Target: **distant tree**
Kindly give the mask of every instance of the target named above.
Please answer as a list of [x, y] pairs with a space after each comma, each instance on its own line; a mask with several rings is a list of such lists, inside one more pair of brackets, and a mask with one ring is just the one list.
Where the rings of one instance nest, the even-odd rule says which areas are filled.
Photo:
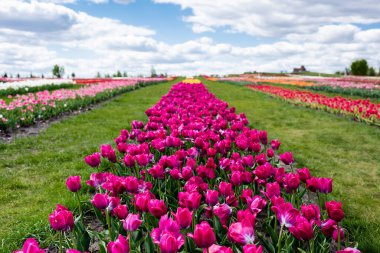
[[42, 75], [41, 73], [41, 78], [44, 79], [45, 78], [43, 73]]
[[74, 79], [76, 75], [75, 75], [74, 71], [71, 75], [72, 78]]
[[52, 71], [53, 76], [58, 77], [56, 78], [61, 78], [63, 76], [65, 71], [63, 66], [60, 66], [56, 64], [53, 68]]
[[30, 74], [30, 78], [34, 78], [33, 74], [31, 72]]
[[3, 76], [5, 78], [9, 77], [8, 76], [6, 72], [5, 72]]
[[110, 78], [111, 77], [110, 74], [106, 73], [108, 74], [105, 74], [105, 78]]
[[351, 73], [354, 75], [360, 75], [364, 76], [368, 74], [368, 64], [366, 60], [364, 59], [360, 59], [362, 60], [357, 60], [353, 62], [352, 61], [351, 68]]
[[122, 73], [118, 70], [116, 74], [116, 77], [122, 77]]
[[123, 77], [128, 77], [128, 75], [126, 71], [123, 72]]
[[370, 67], [368, 71], [368, 75], [371, 76], [376, 76], [376, 72], [374, 68], [372, 67]]
[[99, 72], [97, 72], [96, 78], [101, 78], [101, 73]]
[[155, 69], [152, 65], [151, 72], [151, 77], [157, 77], [157, 74]]
[[20, 78], [20, 74], [18, 72], [16, 76], [18, 78]]

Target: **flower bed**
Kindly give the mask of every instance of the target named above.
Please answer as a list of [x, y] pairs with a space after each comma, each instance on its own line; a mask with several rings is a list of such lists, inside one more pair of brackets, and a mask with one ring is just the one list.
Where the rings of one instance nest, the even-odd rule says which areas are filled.
[[147, 84], [157, 82], [155, 79], [150, 82], [144, 79], [142, 83], [138, 82], [138, 78], [133, 80], [125, 81], [114, 81], [97, 84], [88, 85], [79, 89], [61, 89], [50, 92], [47, 90], [34, 93], [30, 93], [25, 95], [17, 95], [7, 103], [4, 100], [0, 99], [0, 130], [7, 130], [23, 126], [28, 126], [33, 124], [38, 120], [48, 119], [63, 113], [63, 112], [75, 110], [97, 102], [102, 101], [122, 93]]
[[332, 98], [327, 96], [316, 93], [306, 91], [294, 90], [275, 86], [263, 85], [250, 85], [249, 88], [255, 90], [259, 91], [276, 96], [291, 102], [316, 108], [327, 110], [332, 112], [341, 114], [350, 115], [357, 119], [362, 120], [375, 125], [380, 125], [380, 104], [376, 104], [372, 103], [368, 100], [359, 100], [349, 99], [338, 96]]
[[[269, 141], [266, 132], [248, 128], [248, 121], [244, 114], [236, 114], [235, 110], [206, 90], [203, 84], [187, 84], [179, 83], [154, 106], [146, 111], [149, 120], [146, 124], [138, 121], [132, 122], [132, 131], [123, 130], [115, 140], [115, 148], [110, 145], [101, 145], [100, 151], [87, 156], [84, 161], [95, 170], [87, 182], [93, 192], [90, 201], [86, 201], [92, 208], [92, 221], [88, 222], [89, 211], [82, 211], [83, 204], [78, 193], [82, 188], [80, 176], [70, 176], [65, 183], [78, 199], [78, 212], [74, 214], [59, 204], [49, 217], [50, 225], [56, 232], [54, 236], [59, 237], [59, 252], [75, 253], [90, 251], [115, 253], [142, 252], [216, 252], [329, 252], [333, 250], [332, 241], [336, 241], [338, 252], [361, 252], [353, 248], [339, 249], [350, 245], [345, 239], [345, 231], [341, 225], [344, 215], [340, 202], [327, 201], [328, 195], [332, 190], [332, 179], [312, 177], [307, 168], [296, 169], [291, 152], [279, 153], [280, 142], [276, 140]], [[29, 238], [24, 245], [24, 249], [33, 248], [35, 252], [43, 252], [36, 240]], [[91, 226], [97, 221], [101, 228]]]

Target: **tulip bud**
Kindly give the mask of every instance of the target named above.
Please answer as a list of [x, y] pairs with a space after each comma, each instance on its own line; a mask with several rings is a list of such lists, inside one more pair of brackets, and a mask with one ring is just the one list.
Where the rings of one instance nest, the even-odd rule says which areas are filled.
[[129, 253], [129, 244], [127, 239], [121, 235], [120, 234], [117, 240], [113, 242], [109, 242], [107, 246], [107, 252], [110, 253]]
[[93, 205], [97, 208], [101, 210], [103, 210], [107, 208], [109, 204], [109, 196], [105, 194], [102, 194], [99, 193], [95, 194], [92, 200]]
[[208, 222], [204, 221], [199, 224], [196, 225], [194, 233], [194, 241], [197, 247], [200, 248], [207, 248], [214, 244], [216, 240], [216, 238], [213, 230], [209, 224]]
[[134, 214], [130, 213], [124, 221], [123, 224], [124, 229], [128, 231], [132, 231], [132, 232], [137, 230], [138, 229], [142, 222], [143, 221], [138, 218], [140, 218], [140, 214]]
[[66, 184], [68, 189], [72, 192], [76, 192], [80, 190], [81, 189], [81, 185], [80, 180], [81, 182], [81, 177], [79, 176], [71, 176], [67, 179]]

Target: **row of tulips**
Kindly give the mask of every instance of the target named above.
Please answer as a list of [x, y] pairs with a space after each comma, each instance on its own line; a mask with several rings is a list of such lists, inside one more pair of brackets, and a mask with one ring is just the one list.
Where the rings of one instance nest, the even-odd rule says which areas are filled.
[[75, 84], [75, 83], [72, 79], [50, 78], [27, 78], [25, 79], [9, 79], [5, 82], [4, 83], [0, 83], [0, 90], [13, 89], [15, 90], [27, 87], [29, 88], [42, 86], [49, 85], [71, 84]]
[[[181, 252], [229, 253], [236, 252], [253, 253], [272, 252], [330, 252], [336, 247], [338, 252], [358, 252], [345, 238], [347, 234], [342, 225], [344, 213], [340, 202], [328, 201], [328, 194], [332, 192], [333, 179], [313, 177], [307, 168], [296, 168], [292, 152], [278, 152], [282, 143], [278, 140], [268, 140], [267, 132], [249, 128], [246, 115], [236, 113], [235, 109], [208, 92], [203, 84], [190, 84], [178, 83], [154, 106], [146, 111], [148, 122], [133, 121], [131, 130], [122, 130], [113, 145], [103, 144], [99, 151], [85, 157], [85, 162], [94, 170], [86, 184], [92, 189], [91, 200], [80, 200], [81, 176], [70, 176], [66, 182], [68, 189], [78, 197], [78, 210], [75, 214], [59, 204], [49, 217], [51, 226], [56, 232], [55, 236], [60, 237], [59, 252], [76, 253], [92, 251], [105, 253], [154, 252], [170, 253]], [[23, 249], [15, 252], [45, 252], [43, 248], [50, 245], [39, 245], [35, 239], [30, 238], [25, 241]], [[85, 202], [92, 207], [92, 212], [81, 210]], [[101, 224], [102, 229], [93, 229], [94, 220]]]
[[235, 82], [243, 84], [247, 82], [261, 84], [273, 84], [292, 85], [300, 87], [304, 89], [330, 92], [342, 94], [359, 96], [367, 98], [380, 98], [380, 79], [361, 78], [349, 77], [333, 78], [299, 77], [287, 77], [269, 76], [247, 75], [242, 76], [238, 77], [218, 78], [219, 81]]
[[354, 116], [355, 119], [364, 121], [376, 125], [380, 126], [380, 104], [371, 103], [371, 101], [358, 99], [359, 100], [350, 99], [338, 96], [332, 97], [328, 97], [324, 95], [307, 91], [296, 90], [284, 88], [276, 86], [264, 85], [249, 85], [248, 87], [251, 89], [266, 93], [284, 99], [289, 102], [329, 111], [340, 114]]
[[[7, 130], [17, 128], [21, 126], [28, 126], [33, 124], [37, 121], [51, 118], [66, 112], [76, 110], [97, 102], [103, 101], [114, 96], [139, 87], [158, 82], [156, 79], [150, 80], [143, 80], [140, 83], [138, 79], [128, 80], [105, 82], [97, 84], [88, 85], [78, 89], [60, 89], [52, 91], [46, 90], [34, 93], [25, 94], [23, 95], [9, 96], [9, 101], [7, 102], [0, 98], [0, 130]], [[159, 79], [162, 81], [166, 81], [166, 79]]]

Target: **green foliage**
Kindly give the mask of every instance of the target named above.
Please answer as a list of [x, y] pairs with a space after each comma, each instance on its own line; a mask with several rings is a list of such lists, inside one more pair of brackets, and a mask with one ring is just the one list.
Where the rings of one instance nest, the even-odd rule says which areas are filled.
[[360, 59], [362, 60], [357, 60], [353, 62], [352, 61], [351, 67], [351, 71], [352, 75], [364, 76], [367, 75], [368, 71], [368, 64], [366, 60], [364, 59]]
[[55, 64], [52, 70], [53, 77], [54, 76], [58, 78], [64, 77], [63, 76], [65, 72], [64, 67], [62, 66], [57, 65], [59, 64]]
[[372, 67], [370, 67], [368, 71], [368, 75], [371, 76], [376, 76], [376, 72], [374, 68]]

